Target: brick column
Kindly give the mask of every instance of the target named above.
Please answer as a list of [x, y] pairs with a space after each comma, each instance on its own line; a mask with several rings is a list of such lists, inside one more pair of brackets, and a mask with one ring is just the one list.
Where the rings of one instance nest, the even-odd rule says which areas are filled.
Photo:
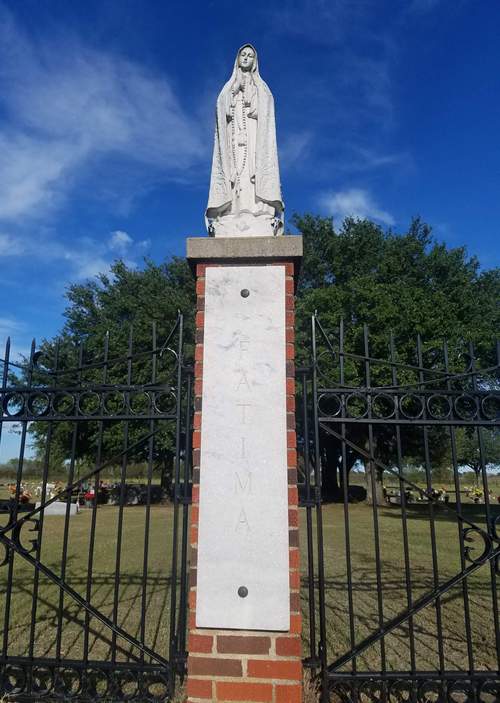
[[279, 264], [286, 267], [286, 359], [287, 446], [289, 521], [290, 629], [286, 632], [196, 629], [196, 596], [201, 432], [202, 399], [205, 273], [207, 266], [235, 265], [236, 261], [193, 261], [196, 278], [197, 305], [196, 320], [195, 376], [194, 386], [195, 404], [193, 444], [193, 502], [191, 512], [190, 545], [190, 570], [188, 662], [187, 694], [189, 703], [206, 703], [210, 701], [280, 703], [302, 703], [301, 623], [300, 604], [300, 567], [298, 521], [297, 460], [295, 422], [294, 323], [294, 286], [297, 262], [289, 259], [268, 261], [261, 259], [245, 259], [244, 264], [273, 265]]

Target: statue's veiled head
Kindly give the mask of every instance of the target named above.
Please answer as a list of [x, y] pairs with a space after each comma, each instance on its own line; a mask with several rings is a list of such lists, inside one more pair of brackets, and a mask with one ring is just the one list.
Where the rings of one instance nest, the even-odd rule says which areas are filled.
[[256, 54], [255, 50], [252, 46], [248, 44], [243, 46], [239, 51], [238, 56], [238, 64], [239, 68], [243, 71], [250, 71], [254, 70], [256, 58]]

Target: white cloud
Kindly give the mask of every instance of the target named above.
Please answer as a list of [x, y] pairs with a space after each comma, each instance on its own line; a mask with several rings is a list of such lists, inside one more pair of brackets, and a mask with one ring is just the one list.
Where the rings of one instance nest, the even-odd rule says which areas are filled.
[[281, 142], [279, 150], [279, 156], [280, 166], [287, 168], [298, 162], [306, 156], [312, 141], [312, 133], [309, 131], [303, 131], [301, 132], [294, 132], [287, 135]]
[[[0, 234], [0, 256], [19, 255], [26, 257], [32, 257], [45, 264], [59, 264], [64, 266], [65, 276], [73, 280], [80, 280], [93, 277], [100, 273], [108, 273], [113, 260], [117, 258], [122, 258], [128, 267], [135, 268], [139, 265], [141, 259], [150, 246], [150, 239], [137, 240], [123, 230], [115, 230], [107, 238], [87, 237], [82, 237], [75, 239], [68, 239], [66, 243], [48, 236], [26, 239], [22, 242], [7, 235]], [[2, 318], [0, 318], [0, 333], [2, 329]]]
[[8, 234], [0, 233], [0, 257], [17, 256], [22, 254], [25, 250], [24, 245], [20, 239]]
[[388, 212], [382, 209], [377, 205], [368, 191], [363, 189], [352, 188], [342, 191], [332, 192], [328, 192], [321, 195], [318, 200], [320, 206], [330, 215], [337, 219], [342, 220], [347, 217], [363, 219], [373, 219], [388, 225], [393, 225], [395, 221], [394, 217]]
[[0, 339], [10, 335], [15, 332], [24, 332], [26, 325], [22, 322], [13, 318], [5, 317], [0, 317]]
[[127, 232], [119, 230], [115, 230], [117, 231], [112, 232], [110, 237], [109, 246], [111, 250], [117, 251], [123, 254], [130, 246], [132, 244], [133, 240]]
[[[159, 179], [178, 178], [186, 173], [203, 157], [206, 149], [197, 124], [183, 109], [168, 79], [116, 54], [97, 51], [74, 39], [41, 39], [35, 44], [17, 26], [8, 11], [0, 3], [0, 104], [6, 117], [0, 127], [0, 217], [7, 220], [34, 215], [43, 215], [62, 202], [76, 181], [92, 166], [106, 157], [126, 159], [135, 165], [138, 179], [146, 171]], [[97, 181], [96, 190], [106, 185]]]
[[25, 323], [15, 318], [3, 316], [0, 319], [0, 359], [5, 357], [7, 339], [10, 338], [10, 350], [9, 357], [12, 362], [20, 361], [22, 357], [27, 357], [30, 353], [31, 340]]

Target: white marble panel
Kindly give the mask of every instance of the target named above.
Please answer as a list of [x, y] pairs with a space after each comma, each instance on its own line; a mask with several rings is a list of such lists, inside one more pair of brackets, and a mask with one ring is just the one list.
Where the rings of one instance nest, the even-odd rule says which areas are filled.
[[289, 627], [289, 591], [285, 319], [285, 266], [226, 266], [206, 269], [201, 446], [200, 497], [196, 623], [198, 627], [286, 631]]

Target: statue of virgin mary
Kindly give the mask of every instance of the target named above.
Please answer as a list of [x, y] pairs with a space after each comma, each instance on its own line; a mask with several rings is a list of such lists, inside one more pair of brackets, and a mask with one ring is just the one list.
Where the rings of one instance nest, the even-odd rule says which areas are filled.
[[283, 233], [283, 216], [284, 206], [281, 192], [278, 161], [273, 97], [270, 90], [259, 74], [257, 52], [252, 45], [246, 44], [237, 53], [232, 76], [222, 89], [217, 100], [214, 148], [209, 196], [206, 214], [209, 235], [224, 237], [253, 236], [271, 236]]

